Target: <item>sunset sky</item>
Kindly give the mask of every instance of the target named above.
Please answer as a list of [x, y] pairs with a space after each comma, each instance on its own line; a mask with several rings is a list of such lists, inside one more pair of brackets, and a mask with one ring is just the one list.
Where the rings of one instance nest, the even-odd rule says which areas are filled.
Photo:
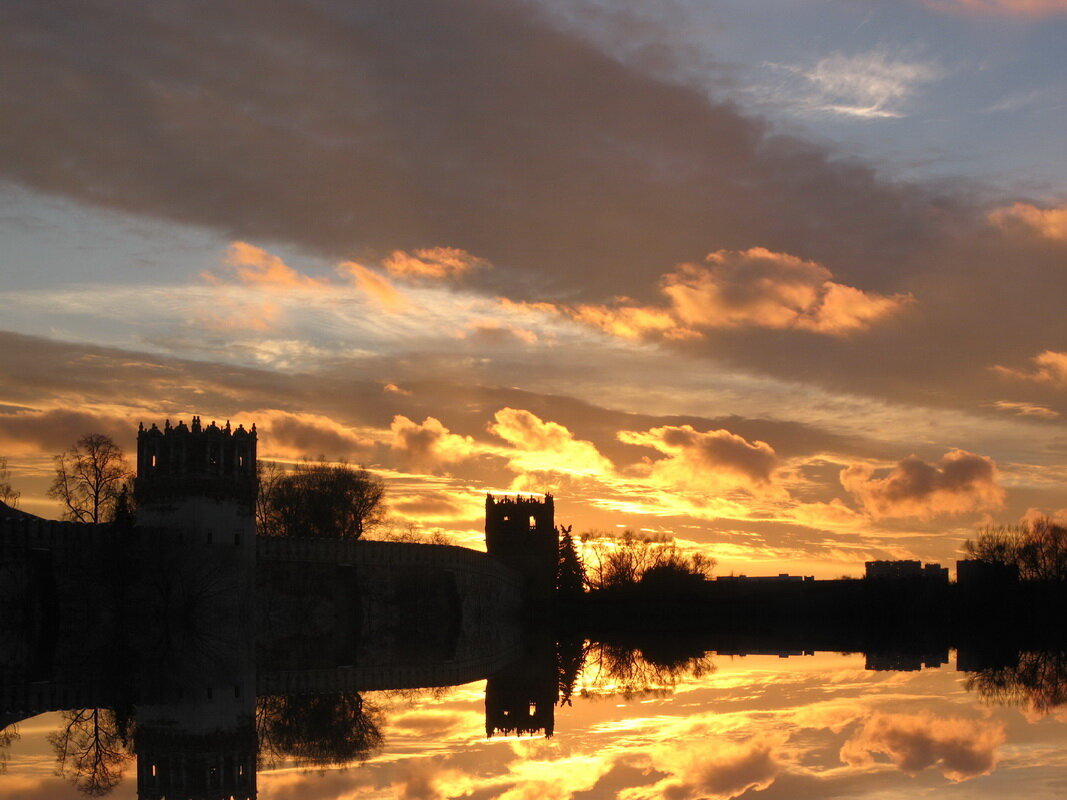
[[485, 491], [554, 492], [558, 521], [579, 530], [660, 532], [720, 559], [719, 573], [861, 574], [863, 560], [889, 557], [951, 562], [980, 525], [1067, 512], [1067, 326], [1063, 308], [1067, 290], [1067, 0], [466, 0], [262, 0], [256, 4], [13, 0], [0, 8], [0, 447], [25, 510], [58, 517], [59, 507], [45, 496], [53, 456], [85, 432], [107, 432], [130, 451], [138, 423], [191, 417], [258, 425], [262, 457], [289, 460], [318, 455], [366, 464], [386, 478], [394, 520], [452, 532], [460, 543], [480, 546]]

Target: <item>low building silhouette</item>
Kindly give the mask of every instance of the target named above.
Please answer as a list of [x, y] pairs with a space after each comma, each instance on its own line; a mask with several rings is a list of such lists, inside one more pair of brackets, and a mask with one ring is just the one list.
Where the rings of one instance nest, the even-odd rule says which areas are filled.
[[775, 576], [748, 576], [744, 574], [739, 575], [719, 576], [716, 580], [723, 583], [739, 583], [780, 584], [789, 584], [815, 581], [813, 576], [795, 576], [784, 573], [781, 573]]
[[917, 560], [880, 560], [865, 562], [865, 579], [869, 581], [925, 581], [935, 584], [943, 584], [947, 585], [949, 580], [948, 569], [936, 563], [923, 564]]

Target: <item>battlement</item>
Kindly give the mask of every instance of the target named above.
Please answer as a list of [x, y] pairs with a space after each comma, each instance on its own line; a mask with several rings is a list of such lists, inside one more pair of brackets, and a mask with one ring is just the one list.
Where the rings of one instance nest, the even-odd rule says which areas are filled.
[[496, 497], [491, 494], [486, 494], [486, 523], [487, 545], [489, 536], [507, 532], [513, 534], [527, 532], [547, 534], [554, 531], [554, 500], [552, 494], [546, 494], [543, 499], [532, 496]]
[[142, 423], [139, 427], [137, 445], [137, 475], [135, 483], [135, 494], [139, 505], [162, 503], [195, 496], [223, 500], [236, 500], [250, 509], [254, 503], [258, 484], [256, 469], [257, 432], [254, 423], [250, 431], [240, 425], [233, 430], [228, 420], [224, 428], [213, 422], [204, 427], [199, 416], [194, 416], [189, 426], [182, 421], [173, 427], [167, 419], [162, 430], [154, 424], [146, 429]]

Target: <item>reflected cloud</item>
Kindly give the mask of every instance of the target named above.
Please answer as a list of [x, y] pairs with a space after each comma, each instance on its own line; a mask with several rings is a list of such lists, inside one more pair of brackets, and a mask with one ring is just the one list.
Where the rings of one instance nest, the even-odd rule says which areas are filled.
[[692, 744], [680, 750], [676, 747], [657, 748], [650, 758], [656, 768], [672, 775], [651, 786], [624, 791], [620, 796], [626, 800], [650, 800], [664, 798], [668, 800], [693, 800], [697, 798], [712, 798], [722, 800], [738, 797], [751, 790], [759, 791], [770, 786], [785, 766], [774, 753], [782, 743], [782, 739], [755, 739], [736, 744], [721, 741], [710, 743], [710, 754]]
[[928, 714], [912, 714], [875, 712], [841, 749], [841, 759], [850, 766], [865, 767], [873, 764], [875, 755], [885, 755], [903, 772], [913, 776], [935, 764], [948, 779], [959, 782], [991, 773], [999, 759], [998, 749], [1006, 740], [1003, 724], [996, 722], [958, 718], [941, 718]]

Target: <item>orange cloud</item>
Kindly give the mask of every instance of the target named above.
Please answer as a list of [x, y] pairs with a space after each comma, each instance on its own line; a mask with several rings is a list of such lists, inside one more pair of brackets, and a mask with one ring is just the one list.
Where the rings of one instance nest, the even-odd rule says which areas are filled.
[[992, 404], [997, 409], [1016, 413], [1021, 416], [1027, 416], [1047, 419], [1051, 419], [1059, 417], [1059, 413], [1045, 406], [1023, 402], [1001, 401], [996, 401]]
[[903, 772], [913, 776], [930, 766], [939, 765], [941, 772], [952, 781], [959, 782], [992, 772], [998, 760], [997, 748], [1005, 742], [1004, 728], [1001, 723], [955, 718], [938, 718], [928, 714], [898, 714], [874, 713], [851, 739], [844, 744], [840, 752], [841, 759], [849, 765], [863, 767], [874, 763], [873, 754], [886, 755]]
[[[230, 246], [225, 261], [235, 268], [235, 273], [240, 282], [250, 286], [287, 289], [321, 289], [330, 286], [329, 280], [310, 277], [298, 272], [284, 263], [281, 259], [258, 247], [242, 241], [233, 241]], [[209, 281], [216, 280], [209, 274], [204, 275]]]
[[769, 787], [783, 769], [783, 765], [773, 753], [780, 742], [763, 739], [737, 744], [721, 741], [714, 746], [711, 753], [679, 752], [675, 749], [659, 751], [652, 759], [656, 769], [672, 772], [672, 776], [648, 787], [636, 787], [626, 792], [625, 797], [629, 800], [660, 798], [675, 800], [695, 800], [700, 797], [709, 800], [729, 800], [753, 791], [760, 791]]
[[1053, 384], [1061, 386], [1067, 385], [1067, 352], [1046, 350], [1031, 359], [1034, 365], [1033, 369], [1029, 371], [1000, 366], [996, 366], [992, 369], [1005, 377]]
[[308, 413], [294, 413], [272, 409], [240, 414], [242, 418], [254, 421], [261, 432], [264, 453], [285, 458], [324, 455], [333, 458], [349, 458], [373, 446], [373, 442], [350, 428], [340, 424], [325, 416]]
[[462, 331], [458, 334], [459, 338], [466, 338], [491, 344], [509, 343], [518, 340], [527, 344], [535, 344], [540, 340], [536, 332], [525, 328], [510, 325], [494, 320], [482, 320], [474, 323], [468, 330]]
[[473, 438], [452, 434], [440, 421], [433, 417], [428, 417], [421, 423], [417, 423], [403, 415], [395, 415], [391, 424], [392, 442], [392, 449], [404, 455], [414, 464], [431, 467], [459, 462], [477, 452]]
[[212, 297], [209, 309], [194, 319], [194, 324], [203, 329], [219, 333], [243, 331], [264, 332], [274, 329], [284, 316], [279, 305], [271, 301], [253, 302], [243, 302], [232, 297]]
[[496, 412], [494, 419], [486, 428], [489, 432], [509, 443], [515, 449], [508, 455], [510, 468], [519, 472], [554, 472], [585, 476], [599, 476], [613, 473], [613, 464], [600, 453], [592, 442], [576, 439], [569, 429], [555, 422], [545, 421], [529, 411], [507, 407]]
[[720, 250], [707, 256], [707, 265], [685, 264], [663, 277], [662, 290], [670, 299], [676, 316], [689, 325], [707, 328], [743, 327], [794, 328], [834, 335], [839, 335], [864, 328], [897, 310], [910, 300], [910, 296], [900, 295], [889, 297], [871, 294], [831, 281], [832, 273], [820, 264], [758, 247], [743, 251]]
[[601, 305], [582, 305], [570, 310], [569, 314], [573, 319], [600, 329], [616, 337], [627, 339], [640, 339], [652, 334], [661, 335], [669, 339], [695, 338], [701, 335], [696, 331], [682, 326], [677, 318], [667, 309], [633, 306], [610, 307]]
[[410, 306], [409, 300], [388, 279], [376, 272], [356, 262], [347, 261], [337, 266], [338, 272], [350, 279], [358, 288], [378, 302], [385, 310], [393, 312], [402, 310]]
[[447, 247], [437, 247], [416, 250], [411, 254], [401, 250], [394, 251], [388, 258], [382, 261], [382, 265], [392, 276], [404, 279], [432, 279], [436, 280], [455, 279], [476, 268], [491, 268], [489, 262], [474, 256], [462, 249]]
[[1067, 0], [923, 0], [924, 5], [936, 10], [952, 13], [974, 15], [1016, 16], [1020, 17], [1039, 18], [1067, 14]]
[[689, 425], [657, 427], [644, 432], [622, 431], [616, 435], [624, 443], [653, 448], [668, 457], [647, 463], [647, 475], [657, 485], [705, 493], [733, 489], [742, 489], [755, 493], [781, 493], [772, 483], [772, 476], [778, 465], [778, 457], [770, 445], [761, 441], [751, 442], [726, 430], [698, 431]]
[[[993, 224], [1008, 230], [1025, 230], [1053, 240], [1067, 241], [1067, 206], [1048, 209], [1042, 209], [1030, 204], [1016, 202], [1014, 205], [994, 210], [989, 215], [989, 219]], [[1067, 10], [1067, 2], [1062, 7]]]
[[760, 328], [801, 330], [839, 337], [867, 329], [889, 317], [914, 300], [910, 295], [879, 295], [834, 282], [827, 267], [789, 255], [758, 247], [743, 251], [721, 250], [708, 255], [705, 264], [683, 264], [661, 278], [660, 291], [668, 299], [668, 306], [639, 306], [622, 297], [612, 305], [553, 306], [539, 303], [537, 309], [555, 311], [619, 337], [629, 339], [652, 338], [682, 339], [699, 337], [702, 330], [755, 327]]
[[910, 517], [925, 519], [942, 514], [957, 514], [1003, 507], [1005, 492], [998, 484], [998, 471], [992, 459], [959, 449], [947, 453], [937, 464], [929, 464], [913, 454], [901, 461], [884, 476], [876, 477], [875, 470], [865, 465], [853, 465], [841, 471], [840, 480], [845, 489], [851, 493], [873, 518]]

